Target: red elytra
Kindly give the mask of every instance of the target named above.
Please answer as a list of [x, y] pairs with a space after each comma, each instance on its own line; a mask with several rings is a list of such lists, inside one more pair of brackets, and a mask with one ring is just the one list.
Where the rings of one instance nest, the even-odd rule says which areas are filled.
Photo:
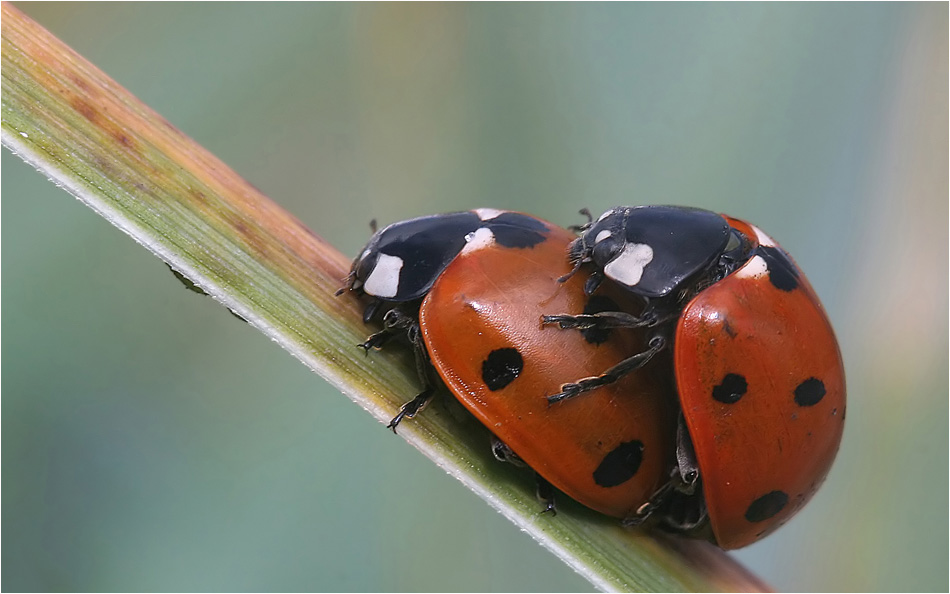
[[[674, 367], [681, 406], [697, 458], [711, 527], [719, 546], [728, 550], [745, 546], [778, 528], [810, 499], [827, 475], [841, 441], [845, 411], [845, 389], [843, 363], [831, 326], [814, 290], [791, 262], [795, 282], [779, 288], [770, 278], [763, 265], [754, 258], [737, 271], [700, 292], [684, 309], [677, 324], [674, 342]], [[779, 247], [768, 236], [750, 224], [726, 217], [731, 225], [761, 245]]]
[[[462, 252], [442, 273], [421, 305], [419, 320], [431, 361], [450, 390], [469, 411], [543, 478], [580, 503], [610, 516], [628, 518], [667, 480], [674, 455], [677, 408], [668, 372], [660, 365], [651, 365], [577, 399], [551, 406], [545, 397], [558, 391], [562, 383], [597, 374], [646, 346], [641, 331], [627, 329], [610, 331], [608, 340], [599, 344], [588, 342], [582, 332], [566, 332], [539, 324], [542, 315], [554, 311], [583, 311], [590, 300], [583, 290], [585, 274], [577, 274], [562, 284], [557, 279], [572, 269], [564, 254], [574, 235], [549, 223], [547, 240], [527, 250], [513, 250], [495, 247]], [[623, 307], [635, 307], [622, 291], [603, 291]]]

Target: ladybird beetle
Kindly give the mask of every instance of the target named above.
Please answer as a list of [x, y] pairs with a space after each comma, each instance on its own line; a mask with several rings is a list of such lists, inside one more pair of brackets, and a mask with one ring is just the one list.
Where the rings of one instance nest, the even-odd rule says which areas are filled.
[[492, 245], [513, 249], [527, 249], [544, 241], [548, 226], [541, 221], [524, 214], [484, 208], [469, 211], [426, 216], [394, 223], [376, 232], [353, 263], [344, 287], [337, 291], [337, 296], [348, 290], [360, 295], [367, 295], [373, 299], [364, 311], [363, 319], [367, 324], [382, 309], [386, 309], [383, 319], [383, 330], [372, 335], [360, 346], [366, 350], [381, 347], [393, 337], [405, 336], [414, 349], [418, 372], [424, 391], [404, 406], [388, 426], [394, 430], [402, 418], [411, 418], [425, 407], [431, 399], [433, 390], [429, 372], [428, 355], [418, 320], [421, 302], [447, 267], [465, 247], [479, 245], [486, 236]]
[[[721, 548], [732, 549], [750, 544], [782, 525], [810, 499], [825, 478], [839, 447], [845, 414], [845, 385], [842, 359], [831, 325], [815, 292], [789, 255], [772, 239], [752, 224], [704, 210], [668, 206], [616, 207], [584, 226], [568, 252], [576, 273], [585, 262], [594, 264], [584, 290], [592, 295], [602, 284], [620, 288], [642, 301], [642, 310], [634, 314], [622, 309], [603, 313], [545, 315], [543, 322], [586, 331], [614, 327], [647, 328], [652, 345], [600, 375], [565, 384], [548, 400], [558, 402], [612, 383], [662, 350], [670, 348], [685, 437], [678, 442], [675, 476], [641, 511], [634, 524], [654, 513], [683, 528], [698, 528], [697, 517], [706, 513], [713, 537]], [[691, 521], [677, 519], [685, 498], [694, 509]], [[701, 485], [702, 499], [688, 496]]]
[[[630, 351], [646, 348], [641, 329], [615, 329], [568, 333], [540, 324], [542, 313], [558, 310], [598, 311], [636, 308], [636, 301], [621, 290], [606, 290], [591, 298], [585, 293], [582, 275], [558, 282], [572, 268], [564, 256], [574, 234], [528, 215], [484, 209], [470, 212], [427, 217], [396, 223], [376, 233], [353, 265], [347, 287], [375, 298], [366, 311], [371, 318], [382, 307], [390, 307], [384, 318], [384, 328], [361, 346], [374, 348], [403, 331], [414, 345], [422, 367], [432, 366], [455, 397], [496, 437], [495, 456], [525, 463], [545, 481], [586, 506], [620, 519], [632, 516], [668, 481], [674, 458], [677, 406], [669, 375], [648, 365], [568, 407], [551, 407], [545, 397], [571, 378], [592, 374], [622, 361]], [[432, 397], [432, 387], [422, 369], [424, 392], [403, 407], [390, 426], [418, 413]]]

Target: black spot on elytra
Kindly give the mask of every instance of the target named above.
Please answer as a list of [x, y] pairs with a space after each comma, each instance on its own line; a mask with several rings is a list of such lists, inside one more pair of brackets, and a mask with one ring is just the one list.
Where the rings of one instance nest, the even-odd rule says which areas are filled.
[[799, 285], [799, 272], [796, 266], [782, 250], [776, 247], [768, 246], [761, 246], [757, 249], [757, 253], [766, 262], [770, 281], [776, 288], [787, 292], [796, 289]]
[[826, 393], [825, 387], [822, 381], [816, 378], [812, 377], [799, 384], [794, 391], [794, 402], [800, 406], [813, 406], [822, 400]]
[[638, 471], [642, 462], [644, 446], [642, 442], [637, 440], [622, 443], [606, 455], [593, 474], [594, 482], [603, 487], [612, 487], [620, 485], [632, 478]]
[[523, 369], [524, 361], [517, 349], [509, 347], [493, 350], [482, 363], [482, 378], [489, 390], [496, 391], [505, 387], [517, 378]]
[[781, 511], [786, 505], [788, 501], [788, 495], [784, 492], [776, 490], [766, 494], [753, 501], [748, 508], [745, 514], [746, 520], [753, 523], [767, 520], [773, 517]]
[[[582, 313], [589, 315], [608, 311], [619, 311], [619, 307], [616, 302], [607, 297], [599, 295], [591, 296]], [[601, 344], [607, 341], [610, 335], [611, 329], [607, 328], [589, 328], [580, 331], [586, 342], [593, 344]]]
[[727, 404], [732, 404], [738, 402], [747, 391], [748, 387], [747, 381], [742, 375], [730, 373], [723, 378], [721, 383], [713, 388], [712, 397], [717, 401]]

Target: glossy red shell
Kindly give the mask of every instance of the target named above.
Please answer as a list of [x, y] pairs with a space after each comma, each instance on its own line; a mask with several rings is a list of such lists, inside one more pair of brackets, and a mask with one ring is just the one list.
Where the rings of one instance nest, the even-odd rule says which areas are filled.
[[[631, 330], [613, 330], [608, 341], [598, 345], [587, 343], [582, 333], [539, 324], [542, 314], [582, 311], [588, 298], [582, 288], [587, 275], [580, 272], [563, 284], [556, 280], [571, 270], [565, 253], [574, 235], [551, 224], [547, 240], [527, 250], [493, 246], [459, 254], [438, 279], [420, 308], [420, 322], [432, 362], [457, 399], [534, 470], [573, 499], [602, 513], [621, 518], [632, 515], [666, 481], [674, 460], [676, 403], [666, 368], [650, 365], [611, 385], [550, 406], [545, 397], [559, 392], [562, 384], [598, 374], [630, 355], [646, 349], [641, 333]], [[593, 475], [610, 453], [638, 440], [642, 445], [642, 460], [631, 478], [611, 487], [598, 484]], [[508, 384], [492, 391], [483, 377], [483, 366], [493, 350], [516, 349], [523, 359], [523, 371]], [[632, 308], [622, 293], [612, 297], [624, 307]]]
[[[800, 272], [796, 289], [782, 291], [770, 282], [767, 275], [752, 275], [752, 260], [743, 268], [699, 293], [685, 308], [676, 328], [674, 358], [677, 385], [683, 412], [695, 449], [712, 530], [721, 548], [740, 548], [775, 530], [797, 512], [813, 495], [826, 476], [839, 447], [845, 414], [845, 389], [843, 363], [831, 325], [816, 294]], [[767, 245], [772, 240], [750, 225], [730, 218], [730, 224]], [[723, 384], [743, 385], [742, 394], [723, 394]]]

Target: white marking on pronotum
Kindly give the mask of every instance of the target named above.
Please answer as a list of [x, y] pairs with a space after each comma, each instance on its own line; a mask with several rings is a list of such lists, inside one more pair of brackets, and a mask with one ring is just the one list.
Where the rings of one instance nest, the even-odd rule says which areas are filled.
[[404, 264], [403, 260], [398, 257], [380, 253], [375, 266], [370, 274], [364, 282], [364, 289], [366, 293], [373, 296], [383, 298], [390, 298], [395, 296], [398, 291], [400, 272]]
[[474, 211], [480, 219], [480, 220], [485, 221], [493, 219], [505, 213], [505, 211], [496, 209], [486, 208], [479, 208], [474, 210]]
[[486, 227], [481, 227], [470, 233], [465, 236], [466, 244], [460, 253], [464, 254], [491, 246], [494, 242], [494, 236], [491, 230]]
[[768, 273], [768, 267], [766, 261], [760, 256], [756, 255], [737, 271], [735, 272], [735, 276], [741, 278], [758, 278]]
[[602, 230], [596, 235], [595, 240], [595, 244], [599, 243], [604, 240], [612, 236], [612, 233], [608, 230]]
[[776, 247], [776, 242], [770, 237], [757, 227], [754, 225], [749, 225], [752, 227], [756, 234], [759, 244], [764, 246], [771, 247]]
[[617, 212], [618, 209], [614, 208], [606, 211], [597, 219], [597, 223], [602, 221], [616, 212]]
[[609, 278], [628, 286], [634, 286], [640, 281], [645, 267], [653, 260], [654, 254], [653, 250], [648, 244], [630, 243], [624, 246], [624, 250], [604, 267], [604, 272]]

